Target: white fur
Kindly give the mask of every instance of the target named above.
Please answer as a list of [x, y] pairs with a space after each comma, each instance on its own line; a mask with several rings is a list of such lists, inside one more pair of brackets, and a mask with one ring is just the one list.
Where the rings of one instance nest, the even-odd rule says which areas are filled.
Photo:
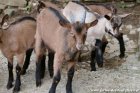
[[113, 32], [113, 29], [110, 21], [108, 20], [104, 17], [100, 17], [98, 20], [98, 22], [94, 27], [90, 27], [88, 30], [87, 34], [86, 43], [87, 44], [91, 46], [95, 46], [96, 39], [98, 39], [102, 40], [102, 39], [106, 32], [105, 33], [105, 28], [107, 28], [112, 34], [116, 34]]
[[105, 18], [106, 17], [101, 16], [97, 13], [95, 12], [93, 13], [88, 11], [82, 6], [73, 2], [69, 2], [66, 6], [62, 11], [63, 14], [68, 20], [69, 21], [72, 23], [76, 22], [76, 21], [88, 23], [92, 22], [96, 20], [97, 17], [98, 19], [98, 23], [94, 26], [88, 29], [86, 43], [92, 47], [93, 46], [95, 46], [95, 42], [97, 38], [98, 39], [102, 40], [102, 39], [106, 32], [105, 33], [105, 28], [109, 29], [107, 30], [109, 31], [113, 34], [114, 34], [112, 26], [110, 21]]
[[65, 7], [63, 10], [63, 15], [72, 23], [76, 22], [77, 21], [82, 22], [86, 19], [82, 17], [86, 16], [85, 15], [86, 11], [87, 10], [83, 9], [85, 8], [80, 5], [72, 2], [69, 2]]

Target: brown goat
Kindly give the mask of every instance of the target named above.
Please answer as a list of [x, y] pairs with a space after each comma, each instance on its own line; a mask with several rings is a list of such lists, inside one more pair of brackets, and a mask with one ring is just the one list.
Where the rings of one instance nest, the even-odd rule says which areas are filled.
[[61, 76], [60, 71], [61, 73], [61, 66], [63, 62], [68, 62], [68, 79], [66, 87], [66, 92], [68, 93], [72, 93], [72, 79], [74, 74], [74, 70], [75, 64], [77, 60], [76, 56], [83, 45], [86, 38], [86, 32], [89, 27], [95, 25], [96, 23], [96, 21], [94, 21], [88, 24], [77, 22], [72, 24], [67, 20], [65, 18], [60, 11], [51, 7], [50, 8], [46, 8], [41, 11], [37, 18], [37, 30], [35, 38], [36, 38], [35, 49], [36, 55], [37, 57], [36, 62], [36, 85], [39, 86], [41, 85], [41, 80], [40, 73], [41, 65], [40, 67], [42, 56], [47, 48], [49, 52], [51, 52], [55, 53], [54, 59], [54, 63], [53, 67], [54, 69], [53, 82], [51, 87], [49, 91], [49, 93], [55, 93], [56, 89], [57, 86], [60, 80]]
[[[26, 71], [27, 66], [29, 63], [30, 57], [33, 50], [34, 46], [35, 39], [34, 38], [36, 30], [36, 20], [34, 18], [30, 17], [24, 17], [12, 23], [7, 27], [3, 29], [3, 24], [7, 17], [7, 15], [3, 17], [1, 24], [2, 27], [0, 29], [0, 48], [4, 56], [7, 58], [8, 62], [9, 77], [7, 85], [7, 89], [13, 88], [11, 87], [13, 86], [12, 84], [14, 79], [13, 74], [13, 57], [16, 56], [17, 58], [16, 74], [16, 78], [15, 85], [13, 92], [16, 92], [20, 90], [21, 81], [20, 80], [21, 71], [22, 69], [24, 74]], [[24, 58], [26, 54], [25, 64], [24, 63]], [[23, 67], [23, 63], [25, 66], [26, 67]]]

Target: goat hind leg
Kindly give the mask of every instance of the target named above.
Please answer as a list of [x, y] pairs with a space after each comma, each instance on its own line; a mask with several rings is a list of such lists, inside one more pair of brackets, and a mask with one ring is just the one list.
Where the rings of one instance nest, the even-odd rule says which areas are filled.
[[125, 46], [123, 37], [123, 33], [121, 33], [115, 38], [119, 41], [120, 49], [120, 53], [119, 57], [122, 58], [125, 56]]
[[40, 70], [41, 68], [41, 74], [40, 72], [41, 76], [41, 79], [43, 79], [45, 74], [46, 65], [45, 64], [46, 56], [45, 53], [42, 57], [41, 62], [41, 66]]
[[25, 53], [24, 53], [22, 54], [21, 54], [17, 56], [17, 59], [18, 63], [17, 61], [16, 72], [16, 78], [15, 85], [13, 91], [13, 92], [17, 92], [20, 91], [21, 81], [20, 77], [21, 75], [22, 65], [23, 67]]
[[26, 73], [26, 71], [30, 63], [30, 59], [33, 49], [30, 49], [26, 51], [26, 56], [25, 60], [21, 73], [21, 75], [25, 75]]
[[51, 79], [53, 76], [53, 69], [54, 57], [54, 53], [50, 52], [48, 54], [48, 68]]
[[91, 60], [90, 64], [91, 68], [91, 71], [96, 71], [96, 70], [95, 57], [95, 50], [92, 50], [91, 53], [90, 62]]
[[11, 59], [8, 59], [8, 66], [9, 76], [7, 85], [7, 89], [9, 89], [13, 87], [13, 83], [12, 85], [14, 79], [13, 74], [13, 58], [9, 58]]

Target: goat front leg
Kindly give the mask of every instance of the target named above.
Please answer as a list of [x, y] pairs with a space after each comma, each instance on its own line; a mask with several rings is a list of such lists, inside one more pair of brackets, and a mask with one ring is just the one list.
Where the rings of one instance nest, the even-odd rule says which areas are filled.
[[96, 49], [95, 47], [95, 52], [96, 56], [95, 54], [96, 58], [96, 59], [98, 67], [103, 67], [103, 59], [102, 46], [102, 41], [98, 39], [96, 39], [96, 44], [95, 42]]
[[7, 85], [7, 89], [9, 89], [13, 87], [13, 83], [12, 85], [14, 79], [13, 74], [13, 56], [12, 58], [8, 58], [8, 66], [9, 76]]
[[55, 93], [56, 92], [56, 88], [61, 78], [61, 72], [60, 74], [61, 70], [61, 67], [64, 60], [63, 57], [63, 55], [61, 56], [55, 53], [54, 60], [54, 65], [53, 66], [54, 70], [53, 81], [51, 87], [49, 91], [49, 93]]
[[54, 57], [54, 53], [50, 52], [48, 54], [48, 68], [51, 79], [53, 76], [53, 69]]
[[102, 41], [102, 53], [104, 54], [106, 47], [108, 43], [108, 42], [105, 36], [103, 36]]
[[[36, 84], [37, 88], [39, 86], [41, 86], [41, 80], [44, 76], [44, 75], [40, 73], [46, 73], [42, 71], [44, 70], [45, 72], [45, 69], [41, 69], [41, 65], [42, 66], [45, 61], [45, 57], [47, 57], [43, 55], [45, 54], [43, 54], [45, 49], [43, 45], [43, 43], [39, 35], [37, 34], [36, 36], [35, 47], [36, 61], [36, 75], [35, 76], [36, 80]], [[43, 63], [42, 62], [43, 60]], [[44, 65], [45, 67], [45, 64]]]
[[14, 88], [13, 92], [16, 92], [20, 91], [21, 81], [20, 77], [21, 75], [21, 71], [23, 66], [25, 53], [22, 53], [24, 54], [17, 55], [17, 60], [16, 73], [16, 79]]
[[26, 71], [30, 63], [30, 59], [33, 49], [30, 49], [26, 51], [26, 56], [25, 60], [21, 73], [21, 75], [25, 75], [26, 73]]
[[119, 41], [120, 49], [120, 53], [119, 57], [122, 58], [125, 56], [125, 46], [123, 37], [123, 33], [120, 33], [117, 37], [116, 35], [116, 39]]
[[41, 79], [43, 79], [45, 74], [46, 65], [45, 62], [46, 58], [46, 54], [43, 54], [41, 60], [41, 68], [40, 66], [41, 71], [40, 76], [41, 74]]
[[94, 48], [91, 52], [90, 62], [91, 60], [90, 64], [91, 68], [91, 71], [96, 71], [96, 70], [95, 57], [95, 51]]
[[66, 93], [73, 93], [72, 90], [72, 80], [74, 75], [75, 69], [75, 62], [69, 62], [68, 65], [68, 75], [67, 73], [68, 77], [66, 88]]

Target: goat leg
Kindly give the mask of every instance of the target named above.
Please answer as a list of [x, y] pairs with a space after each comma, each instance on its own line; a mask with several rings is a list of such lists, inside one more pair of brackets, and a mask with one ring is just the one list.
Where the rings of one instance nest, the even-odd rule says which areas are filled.
[[13, 91], [14, 93], [20, 91], [21, 82], [20, 77], [21, 67], [17, 64], [16, 68], [16, 72], [17, 76], [16, 77], [15, 86]]
[[45, 74], [45, 70], [46, 66], [45, 65], [46, 55], [44, 54], [41, 60], [41, 74], [40, 72], [41, 76], [41, 79], [43, 79]]
[[95, 52], [95, 56], [97, 63], [98, 67], [103, 67], [103, 59], [102, 46], [102, 41], [98, 39], [96, 39], [95, 47], [96, 45]]
[[53, 76], [53, 65], [54, 57], [54, 53], [49, 52], [48, 55], [48, 68], [51, 79]]
[[94, 58], [95, 60], [95, 50], [92, 50], [91, 53], [90, 62], [91, 60], [90, 64], [91, 68], [91, 71], [96, 71], [96, 66]]
[[54, 67], [54, 72], [53, 81], [51, 87], [49, 91], [49, 93], [55, 93], [56, 89], [57, 86], [61, 78], [61, 73], [60, 75], [61, 67], [64, 60], [63, 55], [64, 54], [60, 55], [59, 55], [55, 53], [54, 60], [53, 69]]
[[26, 71], [30, 63], [30, 59], [33, 49], [30, 49], [26, 51], [26, 56], [25, 60], [21, 73], [21, 75], [25, 75], [26, 73]]
[[41, 64], [43, 56], [44, 55], [39, 55], [41, 56], [37, 59], [36, 66], [36, 84], [37, 88], [39, 86], [41, 86], [41, 71], [42, 73], [41, 68], [42, 62]]
[[7, 85], [7, 89], [9, 89], [13, 87], [13, 83], [12, 85], [14, 79], [13, 74], [13, 59], [11, 60], [12, 62], [9, 62], [8, 60], [8, 66], [9, 76]]
[[68, 75], [67, 73], [68, 77], [66, 88], [66, 93], [73, 93], [72, 90], [72, 81], [74, 74], [75, 70], [74, 66], [75, 68], [75, 62], [69, 62], [68, 67]]
[[125, 56], [125, 46], [123, 37], [123, 33], [120, 33], [117, 37], [116, 35], [116, 39], [119, 41], [120, 49], [120, 53], [119, 57], [122, 58]]

